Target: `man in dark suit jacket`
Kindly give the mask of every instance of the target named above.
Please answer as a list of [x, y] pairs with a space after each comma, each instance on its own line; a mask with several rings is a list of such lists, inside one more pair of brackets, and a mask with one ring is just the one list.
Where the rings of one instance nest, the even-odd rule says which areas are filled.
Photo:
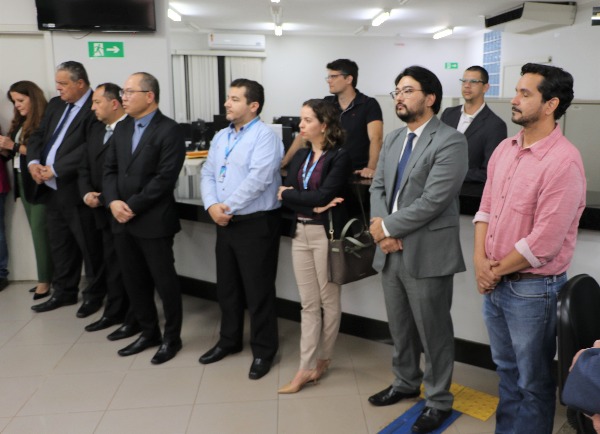
[[89, 126], [95, 120], [91, 111], [91, 91], [87, 74], [82, 64], [70, 60], [58, 66], [55, 79], [60, 96], [52, 99], [45, 110], [40, 126], [29, 139], [27, 160], [29, 170], [37, 185], [34, 198], [37, 203], [47, 203], [47, 221], [52, 259], [54, 264], [53, 291], [52, 297], [46, 302], [31, 307], [35, 312], [45, 312], [62, 306], [76, 304], [81, 271], [82, 259], [85, 263], [85, 268], [88, 285], [82, 292], [84, 301], [77, 313], [77, 317], [86, 317], [100, 309], [106, 290], [102, 271], [103, 261], [102, 254], [95, 248], [101, 241], [89, 228], [93, 227], [93, 217], [89, 208], [84, 205], [79, 195], [77, 182], [78, 170], [83, 154], [83, 146]]
[[464, 105], [447, 108], [441, 116], [441, 120], [448, 125], [455, 128], [466, 136], [468, 144], [469, 168], [464, 182], [484, 184], [487, 178], [487, 164], [494, 150], [503, 139], [507, 138], [507, 127], [505, 122], [501, 119], [485, 104], [484, 97], [489, 88], [489, 74], [482, 66], [471, 66], [463, 73], [462, 84], [462, 95], [465, 101]]
[[[112, 137], [113, 141], [107, 152], [103, 181], [105, 202], [112, 212], [116, 247], [125, 285], [136, 319], [141, 326], [142, 334], [138, 339], [118, 352], [122, 356], [134, 355], [150, 347], [161, 345], [150, 362], [157, 365], [172, 359], [181, 348], [182, 303], [178, 278], [174, 265], [173, 243], [175, 233], [181, 229], [173, 192], [185, 158], [185, 145], [183, 133], [177, 123], [158, 111], [159, 85], [155, 77], [147, 73], [135, 73], [128, 78], [122, 92], [124, 110], [129, 116], [118, 125]], [[165, 316], [165, 328], [162, 340], [154, 298], [154, 286], [161, 297]]]
[[[92, 210], [95, 220], [95, 228], [102, 236], [102, 249], [104, 257], [107, 292], [107, 299], [102, 318], [86, 326], [85, 330], [91, 332], [105, 329], [113, 325], [123, 322], [128, 311], [129, 301], [122, 280], [121, 269], [117, 259], [111, 225], [112, 215], [105, 205], [102, 183], [104, 164], [107, 149], [110, 145], [112, 133], [118, 123], [126, 117], [119, 93], [122, 89], [114, 83], [105, 83], [98, 86], [92, 96], [92, 110], [95, 114], [99, 122], [95, 122], [91, 125], [81, 165], [79, 169], [79, 190], [85, 204]], [[136, 334], [139, 330], [131, 312], [126, 322], [134, 333], [128, 335]], [[115, 335], [113, 332], [108, 338], [112, 340]]]
[[[412, 432], [425, 433], [437, 429], [451, 414], [453, 399], [450, 389], [454, 359], [453, 325], [450, 311], [452, 299], [454, 274], [465, 270], [459, 234], [459, 207], [458, 196], [467, 168], [467, 144], [464, 136], [441, 122], [436, 117], [441, 104], [442, 88], [438, 78], [430, 71], [422, 67], [412, 66], [404, 70], [396, 79], [396, 90], [391, 93], [395, 100], [397, 116], [408, 126], [394, 131], [385, 138], [371, 189], [371, 233], [378, 246], [373, 266], [382, 273], [382, 282], [390, 331], [394, 343], [393, 370], [395, 378], [391, 386], [368, 398], [371, 405], [382, 406], [393, 404], [403, 399], [420, 396], [421, 381], [425, 386], [426, 406], [412, 428]], [[425, 373], [420, 368], [420, 357], [422, 350], [425, 355]]]

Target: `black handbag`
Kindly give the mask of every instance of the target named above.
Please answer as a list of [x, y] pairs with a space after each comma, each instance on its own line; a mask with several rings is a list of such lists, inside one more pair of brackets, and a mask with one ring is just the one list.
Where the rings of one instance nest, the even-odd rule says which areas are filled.
[[[354, 218], [348, 221], [344, 227], [340, 235], [340, 239], [334, 239], [333, 223], [331, 211], [329, 211], [329, 244], [328, 255], [329, 281], [340, 285], [352, 282], [377, 274], [377, 271], [372, 268], [373, 259], [375, 254], [376, 244], [368, 231], [365, 227], [358, 219]], [[354, 226], [357, 232], [350, 232]]]

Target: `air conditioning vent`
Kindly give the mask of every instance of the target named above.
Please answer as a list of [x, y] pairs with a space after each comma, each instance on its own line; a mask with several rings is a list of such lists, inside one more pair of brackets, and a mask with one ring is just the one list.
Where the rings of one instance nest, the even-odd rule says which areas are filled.
[[226, 50], [249, 51], [265, 51], [265, 35], [237, 34], [232, 34], [212, 33], [208, 35], [208, 41], [209, 49], [214, 50]]

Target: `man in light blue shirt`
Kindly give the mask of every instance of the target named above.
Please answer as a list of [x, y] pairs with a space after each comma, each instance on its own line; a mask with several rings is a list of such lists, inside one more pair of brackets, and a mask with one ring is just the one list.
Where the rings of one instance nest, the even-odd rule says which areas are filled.
[[227, 119], [231, 122], [230, 126], [222, 130], [214, 137], [207, 160], [202, 169], [201, 191], [205, 208], [217, 226], [216, 256], [217, 262], [217, 293], [222, 315], [219, 342], [199, 359], [200, 363], [207, 364], [219, 361], [227, 355], [241, 351], [244, 321], [244, 309], [246, 301], [250, 315], [251, 336], [250, 343], [254, 355], [249, 374], [249, 379], [258, 379], [268, 373], [278, 348], [277, 316], [275, 310], [275, 282], [279, 246], [280, 216], [277, 192], [281, 182], [279, 170], [283, 154], [283, 143], [259, 118], [264, 101], [264, 89], [258, 82], [245, 79], [237, 79], [232, 82], [225, 106]]

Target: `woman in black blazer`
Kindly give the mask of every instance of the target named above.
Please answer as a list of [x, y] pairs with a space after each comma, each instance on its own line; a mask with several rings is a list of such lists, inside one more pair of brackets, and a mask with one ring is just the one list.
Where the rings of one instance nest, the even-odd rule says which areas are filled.
[[339, 111], [332, 103], [319, 99], [312, 99], [304, 103], [301, 112], [300, 133], [308, 146], [299, 150], [291, 161], [285, 183], [279, 190], [278, 198], [295, 213], [292, 225], [292, 258], [294, 271], [299, 290], [302, 307], [301, 319], [300, 368], [292, 381], [281, 389], [278, 393], [296, 393], [308, 382], [316, 382], [329, 366], [338, 332], [341, 316], [340, 286], [328, 281], [328, 255], [329, 209], [333, 218], [334, 235], [338, 237], [346, 217], [342, 195], [352, 171], [350, 156], [341, 146], [344, 135], [339, 119]]

